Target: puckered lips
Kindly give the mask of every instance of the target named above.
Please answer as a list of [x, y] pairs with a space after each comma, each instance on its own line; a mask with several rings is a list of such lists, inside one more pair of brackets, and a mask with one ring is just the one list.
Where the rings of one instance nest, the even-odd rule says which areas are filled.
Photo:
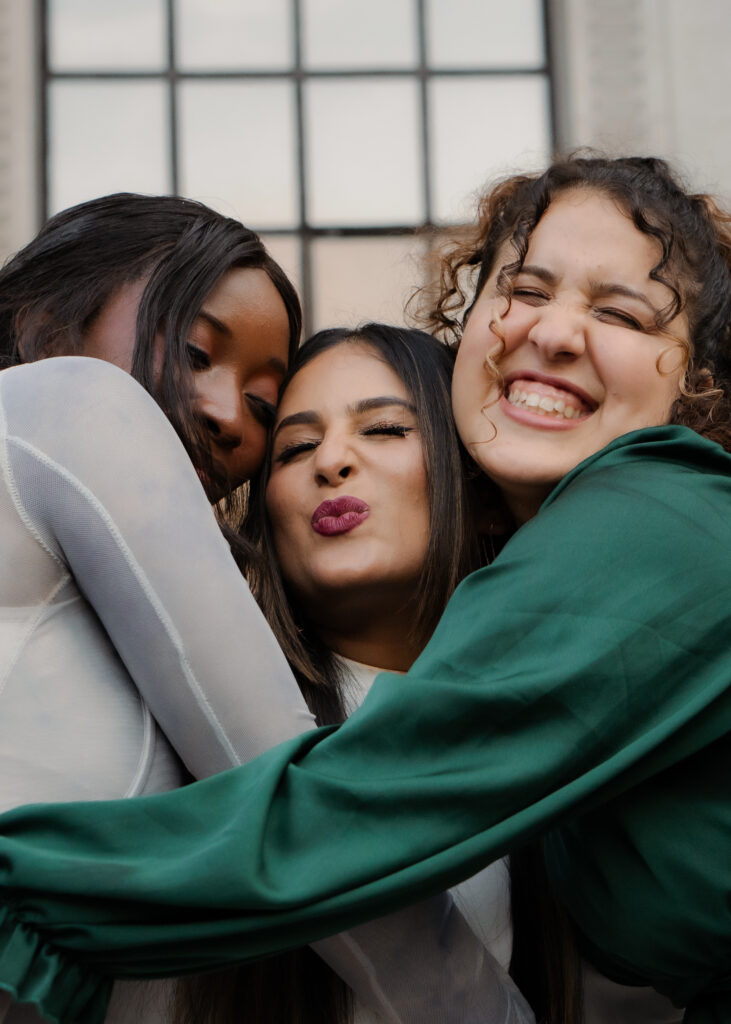
[[335, 499], [329, 499], [322, 502], [315, 510], [311, 519], [312, 528], [319, 534], [325, 536], [332, 536], [346, 533], [361, 525], [370, 514], [369, 505], [358, 498], [346, 494]]
[[550, 429], [564, 429], [576, 426], [585, 420], [596, 410], [598, 403], [584, 390], [572, 382], [562, 378], [546, 375], [535, 371], [517, 370], [506, 376], [503, 396], [500, 400], [500, 408], [510, 417], [528, 425]]

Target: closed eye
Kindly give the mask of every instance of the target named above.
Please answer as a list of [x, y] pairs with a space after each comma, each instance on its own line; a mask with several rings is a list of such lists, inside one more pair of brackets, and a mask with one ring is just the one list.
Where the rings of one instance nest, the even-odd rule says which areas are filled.
[[523, 287], [514, 287], [512, 293], [512, 297], [529, 305], [535, 306], [549, 301], [549, 297], [546, 293], [539, 290], [539, 289], [522, 286]]
[[246, 393], [245, 398], [253, 414], [257, 421], [268, 429], [273, 425], [276, 413], [276, 405], [260, 396], [250, 393]]
[[210, 357], [206, 351], [189, 342], [186, 345], [186, 351], [190, 362], [191, 368], [195, 371], [200, 371], [210, 368]]
[[613, 308], [603, 308], [596, 309], [595, 315], [603, 322], [615, 323], [636, 330], [641, 331], [645, 329], [638, 319], [625, 311]]
[[383, 436], [404, 437], [415, 428], [411, 426], [407, 426], [403, 424], [393, 423], [375, 423], [365, 428], [360, 432], [365, 436]]
[[279, 464], [285, 465], [301, 455], [314, 450], [318, 447], [319, 441], [306, 441], [294, 442], [284, 447], [280, 453], [275, 456], [274, 461]]

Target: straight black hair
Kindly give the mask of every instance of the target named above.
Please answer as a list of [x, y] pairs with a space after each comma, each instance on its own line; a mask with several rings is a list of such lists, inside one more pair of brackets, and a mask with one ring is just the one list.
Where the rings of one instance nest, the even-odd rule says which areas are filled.
[[[471, 518], [463, 465], [467, 460], [461, 448], [451, 414], [450, 387], [454, 356], [445, 345], [423, 332], [369, 322], [356, 329], [335, 328], [317, 333], [298, 350], [280, 390], [280, 400], [297, 373], [319, 356], [341, 345], [359, 345], [393, 369], [404, 385], [414, 405], [424, 453], [430, 520], [430, 533], [421, 578], [414, 590], [418, 597], [411, 633], [419, 646], [425, 645], [458, 581], [477, 566], [480, 558]], [[264, 1024], [345, 1024], [352, 1020], [352, 992], [308, 946], [210, 977], [201, 976], [179, 983], [176, 1006], [177, 1024], [229, 1024], [242, 1019]], [[307, 613], [288, 592], [276, 556], [265, 507], [266, 467], [261, 487], [257, 486], [258, 507], [252, 510], [264, 561], [250, 577], [252, 588], [292, 666], [307, 703], [320, 724], [338, 723], [344, 719], [341, 668], [307, 617]]]
[[[417, 591], [417, 599], [410, 635], [420, 649], [426, 644], [459, 580], [480, 564], [481, 556], [472, 516], [465, 470], [469, 462], [457, 436], [451, 410], [450, 388], [454, 357], [446, 345], [421, 331], [371, 322], [354, 329], [334, 328], [318, 332], [301, 347], [292, 362], [280, 390], [280, 399], [297, 373], [321, 354], [341, 345], [358, 345], [366, 348], [395, 371], [413, 401], [424, 454], [430, 522], [428, 543]], [[265, 571], [255, 572], [250, 583], [298, 677], [307, 699], [312, 703], [313, 713], [324, 715], [323, 720], [342, 720], [340, 707], [318, 707], [323, 693], [332, 692], [332, 680], [322, 667], [332, 659], [307, 620], [306, 612], [288, 592], [279, 567], [266, 512], [263, 487], [259, 489], [258, 508], [253, 509], [257, 539], [264, 556]]]

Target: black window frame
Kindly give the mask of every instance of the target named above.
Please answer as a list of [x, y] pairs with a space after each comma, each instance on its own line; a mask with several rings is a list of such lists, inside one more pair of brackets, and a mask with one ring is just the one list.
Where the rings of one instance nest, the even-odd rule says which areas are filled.
[[[304, 68], [302, 60], [302, 0], [289, 0], [292, 20], [294, 58], [292, 68], [271, 70], [180, 70], [176, 64], [175, 41], [176, 0], [164, 0], [167, 43], [167, 67], [160, 71], [54, 71], [49, 65], [49, 0], [37, 0], [40, 41], [39, 81], [40, 123], [38, 212], [41, 224], [47, 219], [49, 211], [49, 90], [53, 81], [161, 81], [167, 83], [168, 137], [171, 194], [178, 194], [180, 173], [177, 100], [177, 85], [183, 81], [258, 81], [270, 79], [293, 82], [295, 92], [297, 220], [293, 227], [273, 228], [251, 226], [264, 235], [297, 238], [299, 245], [300, 290], [305, 316], [305, 336], [312, 330], [311, 313], [313, 306], [312, 245], [319, 238], [360, 238], [416, 236], [425, 232], [438, 234], [456, 225], [434, 219], [430, 160], [428, 84], [437, 78], [530, 76], [545, 77], [548, 87], [549, 105], [548, 142], [552, 151], [557, 137], [555, 91], [553, 87], [550, 0], [541, 0], [544, 42], [544, 62], [539, 66], [434, 68], [427, 63], [426, 0], [416, 0], [418, 63], [413, 68], [392, 67], [322, 70]], [[307, 219], [306, 129], [304, 111], [304, 84], [308, 80], [385, 78], [416, 80], [419, 87], [420, 115], [420, 158], [425, 217], [417, 224], [314, 226]]]

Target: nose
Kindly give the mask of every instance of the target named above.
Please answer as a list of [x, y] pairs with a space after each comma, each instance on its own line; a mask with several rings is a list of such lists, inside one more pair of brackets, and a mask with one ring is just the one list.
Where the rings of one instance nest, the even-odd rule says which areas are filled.
[[573, 359], [583, 354], [586, 348], [586, 340], [584, 319], [580, 310], [572, 306], [554, 302], [537, 308], [534, 322], [528, 333], [528, 340], [538, 348], [547, 360], [554, 361], [565, 359]]
[[350, 477], [356, 470], [356, 461], [352, 450], [344, 434], [325, 434], [315, 452], [314, 465], [315, 478], [317, 485], [326, 485], [337, 486]]
[[210, 372], [205, 383], [198, 383], [195, 402], [196, 411], [209, 434], [214, 445], [221, 450], [229, 451], [240, 446], [244, 440], [247, 415], [242, 394], [236, 381], [223, 374], [216, 375]]

